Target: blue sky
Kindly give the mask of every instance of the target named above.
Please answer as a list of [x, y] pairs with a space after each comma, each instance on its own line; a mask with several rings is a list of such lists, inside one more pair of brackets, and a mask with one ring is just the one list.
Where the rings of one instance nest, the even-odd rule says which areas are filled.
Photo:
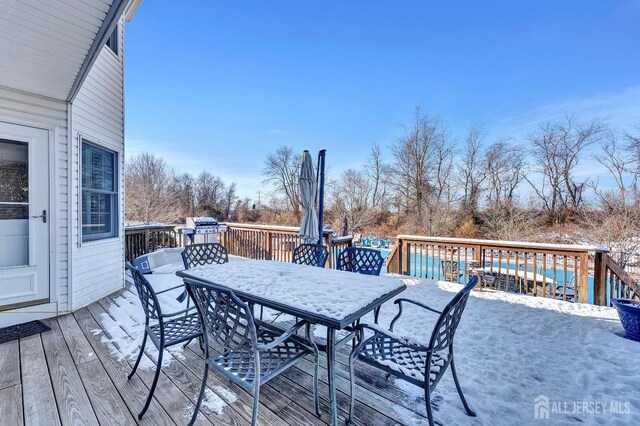
[[[561, 118], [566, 111], [584, 119], [597, 115], [610, 118], [612, 127], [624, 129], [640, 121], [640, 0], [435, 2], [425, 1], [295, 1], [241, 2], [192, 0], [188, 2], [144, 2], [126, 29], [125, 76], [127, 155], [145, 151], [162, 154], [170, 165], [181, 171], [198, 172], [205, 169], [237, 183], [241, 196], [255, 197], [257, 191], [265, 192], [260, 172], [265, 154], [283, 145], [314, 151], [327, 148], [327, 163], [334, 175], [346, 168], [361, 165], [375, 141], [387, 148], [402, 132], [401, 125], [410, 122], [415, 106], [441, 117], [453, 136], [461, 139], [470, 126], [483, 126], [488, 141], [505, 136], [524, 137], [545, 120]], [[587, 173], [598, 174], [597, 168], [589, 167]]]

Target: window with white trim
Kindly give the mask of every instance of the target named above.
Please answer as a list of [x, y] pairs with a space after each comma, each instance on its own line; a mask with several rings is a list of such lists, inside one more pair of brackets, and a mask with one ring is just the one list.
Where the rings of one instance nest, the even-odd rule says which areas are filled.
[[81, 228], [82, 242], [87, 242], [116, 237], [118, 236], [118, 186], [117, 153], [98, 146], [82, 139], [82, 155], [81, 159], [82, 167], [81, 186], [82, 190], [81, 199]]

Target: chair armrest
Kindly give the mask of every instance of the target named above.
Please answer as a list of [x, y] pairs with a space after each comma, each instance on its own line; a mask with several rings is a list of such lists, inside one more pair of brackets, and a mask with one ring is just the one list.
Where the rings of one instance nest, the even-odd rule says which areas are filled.
[[273, 341], [267, 344], [259, 344], [255, 347], [259, 351], [267, 351], [277, 346], [294, 334], [301, 328], [307, 324], [307, 321], [302, 320], [291, 327]]
[[376, 324], [368, 325], [370, 324], [360, 324], [354, 328], [357, 334], [359, 343], [353, 351], [358, 352], [364, 343], [364, 330], [367, 329], [372, 331], [378, 334], [382, 334], [388, 337], [396, 340], [400, 342], [405, 346], [420, 351], [430, 351], [431, 349], [426, 346], [411, 339], [397, 334], [390, 330], [386, 330]]
[[416, 305], [433, 312], [436, 313], [441, 314], [442, 312], [432, 308], [427, 305], [417, 301], [411, 299], [401, 298], [397, 298], [394, 303], [399, 305], [403, 302], [411, 303], [412, 304]]
[[393, 332], [393, 329], [396, 322], [399, 319], [403, 312], [402, 302], [406, 302], [420, 307], [434, 313], [441, 314], [441, 311], [439, 311], [430, 307], [425, 304], [418, 302], [414, 300], [404, 298], [400, 298], [395, 300], [394, 304], [398, 305], [398, 313], [393, 319], [390, 324], [390, 331]]
[[197, 306], [193, 306], [193, 307], [188, 308], [173, 312], [163, 314], [159, 317], [164, 318], [169, 318], [177, 316], [188, 313], [195, 310]]
[[173, 287], [171, 287], [160, 291], [156, 291], [156, 294], [160, 294], [173, 290], [184, 287], [184, 283], [181, 284]]

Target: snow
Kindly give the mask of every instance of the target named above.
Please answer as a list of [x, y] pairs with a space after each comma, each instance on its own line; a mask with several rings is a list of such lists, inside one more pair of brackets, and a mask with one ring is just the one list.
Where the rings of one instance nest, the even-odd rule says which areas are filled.
[[[99, 319], [102, 330], [94, 330], [94, 335], [102, 334], [101, 341], [109, 346], [111, 355], [119, 361], [126, 361], [133, 363], [137, 357], [144, 332], [144, 323], [145, 319], [140, 301], [134, 287], [130, 286], [108, 304], [107, 312], [101, 314]], [[220, 386], [214, 386], [206, 389], [204, 398], [201, 406], [203, 411], [209, 414], [221, 414], [226, 406], [236, 401], [236, 394]], [[156, 292], [183, 284], [183, 280], [175, 275], [176, 271], [183, 269], [182, 264], [168, 264], [155, 269], [153, 274], [144, 275]], [[174, 312], [186, 308], [186, 302], [180, 303], [175, 299], [184, 291], [184, 287], [175, 289], [159, 295], [158, 298], [164, 313]], [[162, 364], [164, 369], [177, 360], [185, 360], [182, 345], [176, 345], [167, 349]], [[155, 369], [155, 365], [149, 357], [143, 357], [138, 369]], [[155, 361], [159, 353], [149, 338], [146, 347], [146, 351]], [[184, 413], [190, 418], [194, 406], [189, 405]], [[103, 334], [103, 329], [108, 335]]]
[[232, 260], [227, 264], [208, 266], [200, 266], [186, 271], [190, 276], [219, 284], [240, 292], [250, 293], [255, 296], [274, 301], [287, 306], [311, 312], [336, 320], [341, 320], [379, 298], [399, 288], [402, 284], [397, 278], [369, 276], [347, 272], [296, 264], [257, 260], [236, 261]]
[[[566, 424], [581, 421], [591, 424], [640, 424], [640, 376], [634, 363], [640, 352], [640, 344], [624, 338], [616, 311], [612, 308], [570, 303], [549, 299], [503, 292], [473, 291], [455, 338], [456, 364], [463, 391], [479, 417], [471, 418], [466, 415], [455, 388], [450, 372], [446, 372], [436, 389], [434, 398], [438, 401], [435, 419], [443, 424], [534, 424], [534, 399], [540, 395], [548, 397], [552, 404], [550, 409], [565, 407], [567, 412], [550, 412], [550, 421], [554, 424]], [[440, 311], [462, 286], [458, 284], [421, 279], [396, 278], [407, 284], [407, 290], [398, 296], [418, 300]], [[405, 303], [403, 315], [394, 326], [394, 333], [426, 344], [438, 315]], [[423, 411], [423, 390], [399, 379], [393, 379], [395, 384], [413, 397]], [[397, 307], [390, 302], [382, 307], [379, 324], [386, 328], [397, 312]], [[609, 409], [600, 408], [601, 413], [583, 412], [572, 413], [574, 407], [584, 408], [583, 403], [607, 402]], [[610, 413], [619, 403], [622, 412]], [[373, 322], [370, 314], [362, 322]], [[416, 420], [406, 419], [408, 425]]]
[[[534, 399], [543, 394], [551, 401], [549, 424], [640, 424], [640, 376], [636, 366], [640, 344], [626, 339], [614, 308], [564, 302], [547, 298], [485, 290], [472, 292], [455, 338], [455, 357], [461, 385], [471, 406], [479, 414], [475, 419], [467, 416], [457, 394], [450, 370], [445, 373], [432, 398], [436, 421], [441, 424], [507, 425], [545, 423], [534, 419]], [[209, 277], [223, 285], [230, 285], [284, 302], [304, 305], [299, 298], [316, 300], [312, 307], [336, 319], [376, 293], [384, 293], [404, 282], [408, 288], [397, 297], [415, 299], [440, 311], [462, 287], [458, 284], [392, 275], [373, 277], [282, 263], [233, 259], [229, 264], [211, 267]], [[99, 321], [109, 337], [97, 329], [118, 359], [135, 360], [144, 325], [144, 319], [135, 290], [131, 288], [117, 297]], [[416, 343], [427, 344], [438, 315], [410, 304], [404, 304], [402, 317], [395, 323], [394, 334]], [[211, 387], [203, 404], [205, 411], [217, 413], [235, 401], [236, 395], [222, 387]], [[424, 413], [424, 394], [421, 389], [402, 380], [392, 378], [392, 383], [404, 393], [409, 401]], [[162, 274], [147, 275], [158, 290], [178, 285], [181, 279], [170, 273]], [[382, 306], [378, 326], [385, 330], [398, 311], [391, 301]], [[174, 311], [182, 306], [174, 299], [182, 289], [177, 289], [161, 295], [161, 302]], [[407, 424], [418, 424], [405, 408], [398, 407], [395, 414]], [[165, 359], [168, 365], [181, 355], [182, 347], [178, 344]], [[315, 334], [324, 337], [325, 327], [316, 327]], [[373, 323], [373, 314], [368, 314], [361, 322]], [[158, 354], [150, 343], [147, 348], [154, 358]], [[265, 315], [275, 319], [277, 313], [265, 309]], [[153, 368], [153, 364], [147, 360], [140, 368]], [[265, 276], [265, 270], [279, 278], [272, 280]], [[276, 320], [287, 320], [284, 315]]]

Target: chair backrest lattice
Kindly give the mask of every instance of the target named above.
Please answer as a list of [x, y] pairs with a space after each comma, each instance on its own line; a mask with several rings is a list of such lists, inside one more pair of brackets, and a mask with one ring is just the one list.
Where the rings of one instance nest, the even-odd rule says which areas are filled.
[[474, 288], [478, 281], [478, 277], [474, 275], [468, 283], [446, 306], [443, 310], [433, 330], [429, 345], [433, 352], [437, 352], [447, 349], [452, 344], [454, 336], [467, 303], [470, 291]]
[[295, 248], [292, 258], [292, 263], [320, 267], [324, 267], [328, 256], [328, 250], [324, 245], [316, 244], [301, 244]]
[[184, 263], [186, 270], [197, 266], [201, 266], [213, 264], [222, 264], [228, 262], [228, 251], [224, 246], [218, 243], [203, 243], [199, 244], [187, 245], [182, 253]]
[[133, 281], [135, 287], [147, 320], [154, 319], [159, 319], [162, 313], [156, 294], [149, 282], [139, 270], [127, 262], [126, 267], [132, 275]]
[[225, 349], [234, 349], [245, 348], [249, 345], [254, 348], [257, 344], [257, 338], [254, 320], [248, 305], [240, 300], [230, 289], [209, 284], [198, 284], [185, 282], [189, 294], [196, 305], [206, 331], [212, 340]]
[[337, 269], [352, 272], [368, 275], [380, 275], [381, 270], [384, 263], [381, 253], [377, 250], [366, 248], [347, 247], [339, 254], [337, 262]]

